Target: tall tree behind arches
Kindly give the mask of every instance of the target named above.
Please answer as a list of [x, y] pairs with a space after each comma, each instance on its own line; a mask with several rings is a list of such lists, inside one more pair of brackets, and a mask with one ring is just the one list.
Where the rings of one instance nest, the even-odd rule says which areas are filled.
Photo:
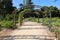
[[31, 1], [33, 0], [26, 0], [26, 5], [28, 5], [32, 3]]
[[7, 12], [8, 13], [12, 13], [13, 9], [13, 8], [12, 4], [13, 6], [12, 0], [4, 0], [5, 8]]
[[2, 11], [4, 14], [11, 13], [12, 13], [12, 12], [14, 9], [13, 5], [12, 0], [2, 0], [0, 3], [0, 7], [1, 5], [0, 9], [2, 9]]
[[33, 8], [32, 3], [33, 5], [32, 0], [26, 0], [26, 8], [30, 8], [33, 9], [34, 7]]

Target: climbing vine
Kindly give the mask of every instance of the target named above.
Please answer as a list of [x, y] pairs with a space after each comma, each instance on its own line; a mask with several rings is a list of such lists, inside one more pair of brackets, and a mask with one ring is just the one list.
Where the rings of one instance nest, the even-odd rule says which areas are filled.
[[35, 11], [35, 15], [36, 13], [38, 17], [38, 24], [39, 22], [39, 12], [37, 11]]
[[31, 12], [31, 9], [25, 9], [25, 10], [19, 13], [19, 18], [20, 26], [22, 24], [23, 20], [23, 15], [28, 12]]
[[[19, 13], [19, 19], [18, 17], [19, 20], [18, 21], [20, 22], [20, 26], [22, 23], [24, 18], [23, 17], [24, 14], [28, 12], [29, 12], [33, 11], [30, 9], [27, 9], [23, 10], [23, 11]], [[39, 12], [36, 11], [35, 13], [38, 15], [38, 23], [39, 21]]]

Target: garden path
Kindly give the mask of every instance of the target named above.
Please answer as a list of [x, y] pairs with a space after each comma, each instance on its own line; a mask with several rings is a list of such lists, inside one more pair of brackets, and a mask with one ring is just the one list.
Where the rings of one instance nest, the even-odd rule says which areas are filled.
[[[56, 38], [54, 34], [48, 30], [50, 29], [47, 28], [47, 26], [44, 26], [40, 23], [28, 21], [27, 22], [23, 22], [21, 27], [20, 25], [19, 27], [19, 24], [17, 25], [18, 27], [17, 29], [13, 31], [10, 35], [15, 36], [17, 38], [18, 37], [19, 38], [20, 37], [22, 39], [15, 39], [17, 40], [37, 40], [34, 38], [38, 38], [40, 40], [42, 37], [43, 39], [41, 40], [45, 39], [43, 40], [51, 39], [49, 40], [54, 40]], [[34, 39], [32, 39], [32, 38], [33, 38]]]

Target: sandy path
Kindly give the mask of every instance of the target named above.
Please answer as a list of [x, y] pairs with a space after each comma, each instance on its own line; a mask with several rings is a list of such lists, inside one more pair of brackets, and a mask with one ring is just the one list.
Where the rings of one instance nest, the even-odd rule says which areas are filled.
[[[22, 26], [19, 27], [10, 34], [10, 35], [14, 36], [15, 35], [42, 35], [47, 37], [45, 38], [51, 39], [55, 39], [54, 35], [55, 37], [55, 35], [49, 31], [47, 27], [46, 26], [42, 26], [40, 23], [32, 22], [28, 21], [30, 22], [24, 22]], [[52, 36], [54, 37], [49, 37]]]
[[13, 31], [10, 29], [5, 29], [1, 31], [0, 32], [0, 36], [7, 36]]
[[[55, 38], [55, 34], [51, 33], [47, 27], [48, 26], [44, 26], [40, 24], [42, 23], [33, 22], [29, 21], [27, 22], [23, 22], [21, 27], [20, 25], [19, 27], [19, 24], [17, 24], [18, 28], [14, 30], [11, 30], [7, 29], [6, 31], [6, 29], [1, 32], [0, 31], [0, 36], [4, 36], [8, 35], [6, 36], [11, 35], [12, 37], [9, 38], [11, 39], [8, 38], [7, 40], [38, 40], [40, 39], [35, 39], [36, 38], [42, 38], [53, 39], [54, 40]], [[24, 39], [19, 39], [20, 38], [26, 38]], [[13, 37], [14, 35], [16, 37]], [[18, 38], [18, 39], [14, 39], [17, 38]], [[33, 38], [33, 39], [29, 39], [32, 38]], [[43, 39], [41, 39], [41, 40], [42, 40]]]

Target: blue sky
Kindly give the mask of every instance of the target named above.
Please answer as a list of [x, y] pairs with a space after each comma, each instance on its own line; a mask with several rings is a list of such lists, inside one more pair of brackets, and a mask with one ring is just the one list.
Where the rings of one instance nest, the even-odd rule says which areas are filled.
[[[54, 0], [33, 0], [31, 1], [35, 4], [34, 5], [46, 6], [55, 6], [59, 8], [60, 8], [60, 0], [57, 0], [55, 3]], [[24, 2], [22, 1], [24, 0], [13, 0], [13, 6], [17, 6], [15, 7], [19, 8], [19, 4]]]

